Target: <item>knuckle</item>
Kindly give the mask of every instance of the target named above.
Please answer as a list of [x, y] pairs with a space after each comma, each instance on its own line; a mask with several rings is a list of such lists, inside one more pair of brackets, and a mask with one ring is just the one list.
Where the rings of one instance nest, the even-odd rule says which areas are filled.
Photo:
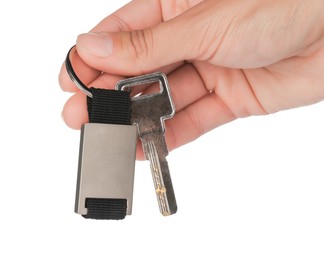
[[189, 107], [186, 109], [185, 109], [189, 123], [191, 130], [194, 134], [195, 137], [197, 138], [205, 133], [204, 126], [204, 125], [201, 118], [197, 113], [197, 112], [192, 109], [189, 109]]
[[130, 39], [129, 39], [131, 56], [138, 60], [144, 60], [148, 58], [151, 51], [152, 43], [152, 36], [151, 32], [148, 28], [147, 30], [141, 30], [131, 31], [129, 35]]
[[131, 31], [131, 27], [130, 24], [125, 21], [126, 20], [116, 14], [111, 14], [109, 18], [111, 22], [118, 30], [119, 31]]

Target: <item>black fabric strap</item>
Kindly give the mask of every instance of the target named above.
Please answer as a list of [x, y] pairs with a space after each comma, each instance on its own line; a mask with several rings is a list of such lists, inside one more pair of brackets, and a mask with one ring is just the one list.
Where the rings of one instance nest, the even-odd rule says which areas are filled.
[[108, 219], [117, 220], [124, 219], [126, 215], [127, 205], [127, 200], [125, 199], [103, 199], [91, 198], [87, 198], [86, 201], [86, 207], [88, 211], [87, 215], [83, 215], [83, 217], [87, 218], [96, 219]]
[[117, 124], [130, 125], [131, 115], [131, 101], [129, 92], [124, 91], [90, 88], [93, 98], [87, 97], [88, 114], [90, 123], [94, 123]]
[[[105, 89], [89, 88], [94, 98], [87, 97], [88, 114], [90, 123], [118, 124], [127, 125], [131, 125], [131, 100], [129, 92], [125, 91], [109, 90]], [[127, 209], [127, 199], [117, 199], [87, 198], [86, 201], [87, 215], [82, 216], [86, 218], [97, 219], [114, 219], [116, 220], [125, 218]]]

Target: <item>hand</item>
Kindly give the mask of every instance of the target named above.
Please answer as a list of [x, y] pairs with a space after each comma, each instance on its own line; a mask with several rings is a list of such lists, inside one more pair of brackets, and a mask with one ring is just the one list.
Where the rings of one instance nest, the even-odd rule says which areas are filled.
[[[324, 99], [324, 3], [320, 0], [303, 1], [299, 0], [258, 0], [248, 1], [234, 0], [186, 1], [164, 0], [156, 1], [134, 0], [102, 21], [89, 33], [79, 35], [76, 46], [79, 56], [75, 55], [72, 60], [76, 72], [87, 85], [99, 88], [113, 88], [115, 83], [123, 77], [157, 71], [167, 73], [177, 113], [173, 119], [166, 121], [168, 148], [171, 150], [193, 140], [210, 130], [235, 119], [255, 115], [262, 115], [314, 103]], [[84, 94], [77, 90], [68, 77], [63, 65], [60, 75], [60, 84], [63, 90], [76, 92], [67, 102], [63, 110], [63, 118], [68, 126], [77, 129], [84, 123], [88, 121]], [[143, 156], [139, 145], [138, 158]]]

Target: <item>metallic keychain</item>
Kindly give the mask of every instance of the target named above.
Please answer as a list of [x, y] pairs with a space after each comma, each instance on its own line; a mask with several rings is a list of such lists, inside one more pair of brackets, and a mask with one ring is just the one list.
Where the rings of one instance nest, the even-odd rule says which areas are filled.
[[[78, 173], [76, 193], [75, 212], [87, 218], [102, 219], [123, 219], [126, 215], [130, 215], [132, 211], [134, 176], [136, 154], [137, 134], [136, 126], [132, 125], [96, 123], [87, 123], [82, 126], [81, 134]], [[66, 59], [66, 69], [71, 79], [79, 89], [87, 95], [92, 98], [92, 94], [88, 88], [79, 80], [72, 67], [70, 60], [70, 52], [74, 49], [72, 48], [69, 52]]]
[[[166, 158], [168, 151], [165, 140], [165, 130], [164, 121], [173, 117], [175, 110], [167, 80], [166, 76], [161, 73], [153, 73], [119, 81], [116, 85], [115, 90], [131, 91], [131, 89], [140, 85], [159, 83], [160, 89], [158, 93], [147, 94], [136, 96], [132, 98], [132, 117], [131, 121], [137, 128], [138, 134], [142, 142], [146, 160], [150, 160], [151, 171], [158, 201], [161, 214], [165, 216], [174, 214], [177, 210], [177, 206], [168, 164]], [[68, 54], [66, 61], [66, 69], [71, 79], [78, 88], [89, 97], [93, 97], [89, 88], [82, 83], [76, 75], [72, 67]], [[74, 48], [72, 47], [70, 51]]]
[[78, 77], [75, 72], [72, 65], [70, 58], [72, 52], [76, 52], [75, 46], [73, 46], [69, 51], [66, 57], [65, 63], [66, 69], [67, 72], [71, 80], [76, 86], [79, 90], [83, 92], [83, 93], [91, 98], [93, 97], [92, 93], [91, 93], [89, 88], [85, 85], [82, 82]]

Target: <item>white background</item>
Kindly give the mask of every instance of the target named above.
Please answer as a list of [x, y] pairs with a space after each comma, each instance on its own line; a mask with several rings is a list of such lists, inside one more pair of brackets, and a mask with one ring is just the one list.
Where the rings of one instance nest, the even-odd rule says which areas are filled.
[[279, 113], [270, 116], [242, 119], [216, 129], [192, 143], [172, 152], [168, 157], [179, 209], [176, 215], [169, 217], [160, 217], [147, 162], [138, 162], [136, 169], [133, 214], [122, 221], [98, 221], [86, 220], [74, 213], [74, 201], [79, 142], [79, 132], [66, 127], [61, 119], [61, 111], [65, 101], [71, 94], [61, 92], [57, 80], [60, 67], [69, 48], [73, 45], [78, 34], [89, 30], [104, 17], [128, 1], [83, 1], [21, 1], [2, 1], [0, 5], [0, 24], [1, 28], [0, 55], [1, 72], [0, 183], [0, 259], [188, 259], [306, 259], [324, 259], [324, 169], [323, 156], [324, 134], [324, 103]]

